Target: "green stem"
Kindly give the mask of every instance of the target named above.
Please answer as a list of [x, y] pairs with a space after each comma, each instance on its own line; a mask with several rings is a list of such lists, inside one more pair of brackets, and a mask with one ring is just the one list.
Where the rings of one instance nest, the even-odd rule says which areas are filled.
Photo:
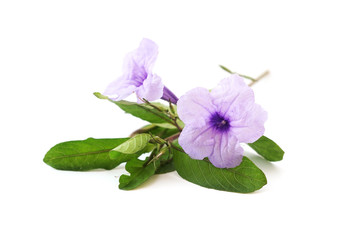
[[259, 76], [252, 82], [248, 85], [251, 87], [252, 86], [260, 80], [269, 74], [270, 73], [268, 70], [264, 72]]
[[172, 143], [174, 140], [178, 139], [179, 135], [180, 137], [181, 132], [179, 132], [171, 136], [169, 136], [169, 137], [165, 139], [171, 147], [181, 152], [185, 152], [184, 151], [176, 146]]
[[176, 140], [179, 136], [181, 132], [179, 132], [175, 134], [164, 139], [166, 141], [172, 142], [172, 141]]
[[236, 74], [244, 78], [251, 80], [252, 82], [256, 82], [257, 80], [256, 79], [249, 76], [237, 73]]
[[256, 78], [253, 78], [249, 76], [245, 75], [235, 72], [234, 72], [230, 70], [224, 66], [223, 65], [219, 65], [221, 69], [222, 68], [225, 71], [231, 74], [236, 74], [244, 78], [248, 79], [252, 81], [249, 85], [250, 86], [254, 85], [257, 82], [263, 78], [270, 73], [268, 72], [270, 71], [266, 71]]
[[221, 68], [225, 71], [231, 74], [235, 73], [233, 72], [224, 66], [223, 65], [219, 65], [220, 67]]
[[155, 157], [151, 158], [148, 158], [151, 160], [144, 164], [148, 165], [160, 158], [163, 154], [165, 154], [168, 149], [168, 147], [165, 147], [163, 146], [160, 151]]
[[176, 146], [172, 143], [170, 143], [172, 148], [173, 148], [181, 152], [185, 153], [184, 150], [181, 149]]
[[149, 133], [151, 138], [149, 142], [152, 143], [157, 144], [155, 143], [160, 144], [164, 144], [167, 142], [161, 138], [157, 136], [153, 136], [153, 134]]
[[180, 131], [182, 131], [182, 128], [178, 125], [177, 120], [177, 116], [176, 116], [172, 114], [167, 110], [165, 110], [161, 109], [150, 102], [144, 98], [142, 99], [138, 98], [142, 101], [146, 104], [147, 104], [152, 107], [158, 111], [163, 113], [167, 115], [170, 119], [172, 121], [168, 121], [169, 123], [173, 125]]

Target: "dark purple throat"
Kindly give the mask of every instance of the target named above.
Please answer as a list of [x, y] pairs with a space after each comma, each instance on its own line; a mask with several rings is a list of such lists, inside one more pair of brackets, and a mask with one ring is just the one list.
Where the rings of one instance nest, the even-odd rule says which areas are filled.
[[212, 114], [210, 118], [210, 123], [213, 128], [218, 131], [222, 132], [226, 132], [228, 131], [230, 127], [230, 123], [229, 119], [228, 119], [220, 114], [221, 113], [216, 112]]

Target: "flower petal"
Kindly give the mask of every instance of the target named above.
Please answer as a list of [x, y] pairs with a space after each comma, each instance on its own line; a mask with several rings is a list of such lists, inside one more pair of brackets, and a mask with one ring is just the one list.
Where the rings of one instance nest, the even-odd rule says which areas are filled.
[[230, 128], [231, 134], [235, 136], [240, 142], [247, 143], [252, 143], [261, 137], [264, 133], [265, 129], [264, 124], [267, 119], [267, 112], [262, 109], [260, 105], [254, 103], [251, 108], [248, 108], [243, 118], [230, 122]]
[[133, 79], [138, 78], [144, 80], [146, 77], [146, 73], [151, 72], [153, 66], [156, 60], [158, 53], [158, 46], [152, 41], [148, 39], [144, 38], [137, 49], [127, 54], [124, 61], [123, 68], [124, 73], [128, 79]]
[[215, 108], [211, 100], [210, 93], [207, 89], [198, 87], [193, 89], [189, 91], [178, 100], [177, 104], [177, 108], [178, 114], [180, 118], [185, 124], [185, 125], [190, 124], [194, 127], [201, 127], [207, 124], [211, 115], [215, 110]]
[[216, 167], [221, 168], [233, 168], [237, 166], [241, 163], [244, 150], [243, 149], [240, 145], [236, 138], [226, 133], [221, 133], [223, 134], [217, 134], [215, 137], [214, 149], [209, 157], [210, 162]]
[[195, 128], [191, 126], [185, 126], [180, 135], [178, 141], [180, 145], [188, 155], [192, 158], [201, 160], [210, 155], [213, 150], [214, 146], [214, 132], [211, 126], [205, 126], [201, 128]]
[[123, 99], [127, 97], [133, 93], [136, 89], [137, 88], [133, 83], [131, 80], [127, 80], [123, 78], [125, 77], [121, 77], [109, 84], [105, 91], [102, 93], [107, 96], [111, 99], [115, 101], [118, 101]]
[[226, 116], [231, 120], [242, 118], [244, 113], [250, 107], [254, 104], [254, 94], [252, 89], [244, 82], [243, 78], [236, 74], [234, 74], [222, 80], [211, 92], [211, 97], [215, 106], [217, 106], [217, 110], [224, 116]]
[[143, 101], [139, 100], [144, 98], [149, 101], [153, 101], [161, 98], [163, 94], [163, 90], [164, 86], [162, 82], [160, 77], [154, 74], [149, 74], [147, 78], [145, 79], [143, 83], [136, 91], [137, 96], [139, 97], [138, 102], [142, 102]]

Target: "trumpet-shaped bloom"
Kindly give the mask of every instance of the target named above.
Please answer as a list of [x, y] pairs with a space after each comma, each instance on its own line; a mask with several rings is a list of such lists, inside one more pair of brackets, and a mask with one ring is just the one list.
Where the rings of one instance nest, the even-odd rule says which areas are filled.
[[124, 61], [123, 68], [123, 75], [110, 84], [104, 92], [110, 99], [117, 101], [125, 98], [134, 92], [135, 92], [138, 97], [138, 103], [144, 98], [149, 101], [157, 100], [163, 97], [164, 100], [170, 100], [174, 103], [176, 103], [178, 99], [172, 92], [165, 87], [165, 89], [160, 77], [152, 72], [152, 70], [158, 54], [158, 46], [152, 41], [148, 39], [143, 39], [137, 49], [127, 54]]
[[215, 88], [210, 91], [204, 88], [196, 88], [191, 90], [179, 99], [177, 108], [180, 119], [185, 123], [185, 127], [181, 133], [179, 139], [179, 143], [187, 154], [194, 159], [203, 160], [206, 156], [214, 166], [221, 168], [232, 168], [237, 166], [241, 163], [244, 150], [240, 144], [243, 143], [252, 143], [261, 137], [265, 131], [264, 124], [267, 118], [267, 113], [255, 102], [253, 90], [248, 86], [240, 76], [235, 74], [222, 80]]

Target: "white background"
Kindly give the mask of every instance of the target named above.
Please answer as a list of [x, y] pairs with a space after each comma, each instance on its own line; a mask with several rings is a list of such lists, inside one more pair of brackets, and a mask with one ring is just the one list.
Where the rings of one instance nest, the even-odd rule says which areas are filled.
[[[0, 102], [1, 106], [0, 239], [228, 239], [359, 239], [359, 166], [359, 108], [360, 56], [359, 7], [356, 1], [182, 1], [0, 1]], [[111, 103], [97, 99], [91, 94], [95, 91], [103, 91], [108, 84], [120, 75], [124, 55], [137, 47], [144, 36], [158, 43], [160, 50], [155, 72], [162, 77], [164, 83], [179, 96], [196, 86], [211, 88], [229, 74], [219, 69], [218, 64], [223, 64], [231, 69], [255, 77], [268, 68], [272, 73], [254, 87], [257, 102], [269, 112], [269, 118], [266, 124], [266, 135], [275, 140], [286, 152], [283, 162], [268, 163], [255, 158], [255, 162], [267, 175], [268, 183], [263, 189], [251, 194], [236, 194], [203, 188], [185, 181], [175, 173], [152, 177], [147, 183], [133, 191], [118, 190], [118, 178], [124, 171], [123, 165], [111, 171], [71, 172], [54, 170], [42, 162], [45, 152], [59, 142], [89, 138], [125, 137], [133, 130], [144, 125], [142, 121], [125, 114]]]

